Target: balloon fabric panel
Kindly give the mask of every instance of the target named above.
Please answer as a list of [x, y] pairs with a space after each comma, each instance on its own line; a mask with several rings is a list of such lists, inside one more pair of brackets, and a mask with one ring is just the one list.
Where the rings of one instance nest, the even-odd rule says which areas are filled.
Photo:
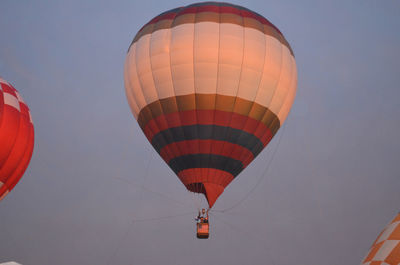
[[383, 230], [379, 235], [371, 247], [370, 250], [364, 259], [361, 265], [372, 265], [376, 264], [389, 265], [396, 265], [400, 264], [400, 212]]

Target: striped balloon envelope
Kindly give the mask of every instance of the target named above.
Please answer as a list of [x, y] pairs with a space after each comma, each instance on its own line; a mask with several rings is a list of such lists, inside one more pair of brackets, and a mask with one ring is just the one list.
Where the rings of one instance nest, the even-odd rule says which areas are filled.
[[126, 95], [133, 114], [147, 138], [159, 154], [176, 174], [189, 191], [205, 194], [210, 208], [228, 185], [267, 145], [286, 119], [295, 97], [297, 82], [297, 74], [295, 60], [292, 50], [281, 32], [264, 17], [243, 7], [226, 3], [204, 2], [173, 9], [156, 16], [141, 28], [132, 41], [126, 57], [124, 73]]
[[400, 265], [400, 212], [383, 230], [372, 245], [367, 255], [363, 261], [362, 265]]
[[4, 198], [15, 186], [19, 181], [27, 168], [32, 155], [34, 143], [34, 129], [29, 109], [18, 92], [11, 84], [0, 78], [0, 200]]

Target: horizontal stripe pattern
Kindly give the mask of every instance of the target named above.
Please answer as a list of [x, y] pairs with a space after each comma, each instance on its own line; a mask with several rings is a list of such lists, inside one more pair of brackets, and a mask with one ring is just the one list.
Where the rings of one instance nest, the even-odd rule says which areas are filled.
[[142, 37], [148, 34], [152, 34], [158, 30], [172, 28], [183, 24], [192, 23], [210, 22], [219, 23], [227, 23], [239, 25], [245, 27], [252, 28], [275, 38], [288, 48], [293, 56], [293, 52], [289, 44], [279, 29], [264, 17], [250, 10], [240, 6], [226, 3], [207, 2], [190, 5], [186, 7], [176, 8], [158, 15], [142, 27], [136, 35], [131, 44], [131, 45], [136, 42]]
[[[276, 114], [275, 114], [267, 108], [260, 105], [255, 102], [235, 97], [216, 94], [193, 94], [189, 95], [177, 96], [158, 100], [145, 106], [139, 113], [137, 120], [140, 127], [144, 130], [149, 121], [164, 115], [174, 113], [186, 113], [186, 111], [195, 110], [216, 110], [215, 119], [221, 118], [225, 123], [230, 121], [223, 112], [228, 113], [228, 115], [235, 115], [235, 118], [241, 115], [259, 122], [268, 127], [273, 135], [276, 133], [280, 126], [280, 121]], [[202, 115], [199, 111], [196, 113]], [[208, 113], [205, 113], [206, 115], [200, 117], [205, 117]]]
[[213, 125], [194, 125], [190, 126], [175, 127], [162, 131], [153, 137], [151, 143], [158, 153], [160, 153], [161, 149], [167, 145], [176, 142], [187, 140], [193, 140], [197, 139], [202, 140], [210, 140], [224, 141], [242, 146], [252, 152], [254, 156], [257, 156], [264, 146], [262, 142], [255, 136], [244, 131], [228, 127]]
[[211, 206], [233, 178], [251, 162], [255, 157], [268, 143], [287, 117], [295, 96], [297, 80], [297, 70], [292, 50], [280, 31], [267, 20], [258, 14], [242, 7], [225, 3], [204, 2], [174, 9], [163, 13], [151, 20], [136, 35], [129, 48], [125, 63], [124, 78], [126, 93], [131, 110], [148, 139], [159, 153], [189, 189], [202, 189]]
[[136, 117], [144, 107], [159, 100], [175, 96], [184, 96], [194, 94], [214, 94], [240, 98], [266, 107], [278, 116], [280, 121], [284, 121], [288, 113], [296, 91], [297, 75], [295, 61], [289, 50], [276, 39], [256, 31], [233, 24], [218, 24], [209, 22], [193, 24], [186, 24], [170, 29], [164, 29], [145, 36], [133, 46], [127, 56], [125, 66], [125, 82], [126, 92], [131, 109]]
[[172, 18], [179, 14], [193, 13], [200, 12], [210, 12], [210, 11], [222, 13], [231, 13], [241, 15], [244, 17], [252, 17], [256, 19], [261, 23], [270, 25], [274, 27], [279, 33], [281, 31], [277, 28], [270, 22], [265, 18], [259, 14], [251, 10], [241, 6], [228, 3], [220, 2], [199, 2], [201, 3], [196, 3], [183, 7], [175, 8], [162, 13], [154, 18], [148, 23], [144, 27], [149, 24], [154, 24], [161, 20], [168, 18]]
[[232, 128], [242, 130], [255, 136], [260, 139], [264, 146], [272, 136], [271, 130], [264, 124], [256, 120], [240, 114], [215, 110], [191, 110], [187, 111], [177, 112], [159, 116], [156, 118], [148, 122], [144, 128], [141, 128], [150, 142], [151, 142], [154, 136], [161, 131], [175, 127], [195, 125], [199, 124], [202, 125], [209, 125], [228, 126]]
[[[170, 99], [162, 101], [165, 107], [164, 112], [157, 112], [159, 105], [155, 104], [147, 108], [153, 113], [161, 114], [157, 118], [141, 123], [146, 136], [160, 155], [177, 175], [188, 177], [188, 173], [183, 174], [180, 172], [195, 172], [203, 175], [192, 176], [185, 180], [186, 185], [188, 189], [199, 189], [198, 185], [187, 186], [191, 183], [198, 183], [202, 179], [212, 183], [224, 183], [228, 185], [262, 150], [272, 138], [272, 131], [264, 123], [239, 113], [224, 111], [229, 109], [228, 102], [232, 102], [225, 96], [225, 104], [218, 104], [221, 110], [207, 109], [215, 107], [209, 99], [215, 99], [217, 95], [187, 95], [179, 99], [190, 110], [168, 113], [169, 107], [178, 99]], [[196, 109], [190, 109], [197, 106], [189, 107], [188, 99], [197, 97], [200, 99]], [[239, 104], [246, 106], [249, 111], [254, 104], [242, 100]], [[273, 118], [278, 119], [271, 112], [269, 126], [274, 125]], [[267, 108], [258, 106], [259, 112], [268, 112]], [[156, 110], [151, 110], [153, 106]], [[258, 117], [262, 117], [260, 113]]]
[[187, 169], [180, 171], [177, 175], [184, 185], [187, 185], [193, 183], [207, 183], [211, 182], [215, 184], [220, 186], [225, 187], [234, 179], [234, 176], [230, 173], [226, 171], [213, 168], [190, 168], [192, 169]]
[[293, 52], [290, 46], [286, 40], [276, 27], [274, 27], [268, 24], [262, 24], [254, 18], [250, 17], [244, 17], [239, 14], [218, 12], [206, 11], [200, 11], [200, 12], [193, 14], [184, 13], [179, 15], [172, 18], [168, 18], [160, 20], [155, 23], [151, 23], [147, 25], [140, 31], [138, 33], [133, 40], [131, 46], [141, 38], [146, 35], [151, 34], [159, 30], [165, 29], [169, 29], [185, 24], [191, 24], [205, 22], [221, 23], [234, 24], [240, 26], [257, 30], [264, 34], [275, 38], [289, 49], [292, 55], [294, 56]]
[[247, 149], [239, 145], [230, 143], [225, 141], [209, 140], [197, 140], [187, 140], [179, 142], [175, 142], [165, 146], [159, 153], [160, 155], [167, 163], [176, 156], [192, 154], [212, 154], [224, 156], [228, 156], [241, 162], [245, 168], [255, 157], [253, 153]]
[[171, 160], [168, 164], [173, 171], [177, 174], [181, 171], [186, 169], [199, 168], [209, 168], [221, 170], [225, 171], [229, 173], [234, 176], [237, 176], [243, 169], [243, 165], [240, 161], [224, 156], [208, 154], [193, 154], [191, 155], [185, 155], [177, 157]]
[[210, 209], [224, 190], [234, 178], [234, 176], [228, 172], [222, 170], [211, 168], [194, 168], [181, 171], [177, 174], [179, 178], [189, 191], [200, 193], [204, 194], [209, 204]]

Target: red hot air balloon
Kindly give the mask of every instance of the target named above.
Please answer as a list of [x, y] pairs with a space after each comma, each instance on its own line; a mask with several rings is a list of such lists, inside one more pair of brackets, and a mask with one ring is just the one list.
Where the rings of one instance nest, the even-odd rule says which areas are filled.
[[32, 155], [34, 143], [34, 129], [29, 108], [17, 91], [11, 84], [0, 78], [0, 200], [4, 198], [15, 186], [19, 181], [24, 173], [28, 165]]
[[124, 71], [126, 95], [133, 114], [147, 138], [163, 159], [176, 174], [189, 191], [205, 194], [210, 209], [227, 186], [267, 145], [286, 119], [295, 97], [297, 82], [296, 65], [292, 49], [280, 31], [264, 17], [244, 7], [226, 3], [204, 2], [170, 10], [155, 17], [141, 28], [132, 41], [127, 54]]

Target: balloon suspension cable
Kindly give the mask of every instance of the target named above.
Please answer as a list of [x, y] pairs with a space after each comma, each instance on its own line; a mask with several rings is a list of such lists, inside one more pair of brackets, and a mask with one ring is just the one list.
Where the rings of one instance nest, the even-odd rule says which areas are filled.
[[209, 209], [211, 210], [209, 211], [215, 212], [219, 212], [223, 213], [231, 210], [235, 208], [244, 202], [255, 190], [266, 176], [274, 158], [277, 152], [279, 146], [283, 137], [288, 120], [283, 125], [280, 136], [279, 136], [277, 144], [272, 154], [270, 159], [267, 164], [267, 165], [255, 184], [245, 195], [245, 196], [233, 205], [229, 207], [222, 210]]
[[[135, 223], [142, 222], [156, 221], [160, 220], [173, 218], [181, 216], [191, 215], [196, 213], [192, 211], [188, 212], [171, 215], [166, 216], [154, 217], [145, 218], [139, 219], [133, 219], [129, 224], [124, 233], [119, 241], [119, 243], [111, 255], [106, 265], [111, 265], [120, 248], [124, 245], [128, 238], [129, 232]], [[151, 161], [153, 151], [149, 155], [148, 163], [146, 167], [145, 173], [143, 174], [142, 181], [142, 185], [135, 185], [134, 181], [120, 177], [115, 176], [112, 178], [122, 181], [131, 185], [135, 187], [139, 186], [141, 190], [145, 190], [151, 192], [176, 203], [187, 206], [187, 204], [174, 199], [162, 193], [151, 190], [144, 186], [144, 180], [148, 177]]]
[[138, 219], [134, 219], [133, 218], [132, 223], [138, 222], [142, 222], [155, 221], [166, 219], [169, 219], [182, 216], [192, 215], [196, 213], [197, 212], [191, 211], [189, 212], [188, 212], [177, 214], [164, 216], [151, 218]]
[[127, 241], [129, 233], [131, 229], [135, 223], [143, 222], [156, 221], [165, 219], [169, 219], [182, 216], [192, 215], [196, 212], [191, 211], [193, 212], [189, 212], [178, 214], [153, 218], [135, 219], [132, 220], [129, 224], [125, 232], [117, 245], [116, 249], [114, 250], [107, 263], [107, 265], [111, 265], [120, 248], [124, 245], [126, 244], [123, 244]]
[[[145, 181], [148, 177], [151, 163], [154, 157], [153, 155], [154, 151], [152, 149], [147, 160], [148, 161], [147, 165], [145, 169], [145, 173], [144, 173], [142, 178], [141, 179], [141, 184], [136, 181], [122, 177], [118, 176], [113, 176], [112, 178], [128, 184], [142, 191], [146, 191], [157, 195], [167, 200], [176, 204], [184, 205], [185, 206], [189, 206], [188, 202], [183, 202], [173, 198], [163, 193], [156, 191], [153, 190], [145, 186]], [[142, 197], [142, 193], [141, 196], [139, 197]]]
[[[200, 210], [204, 208], [204, 205], [202, 206], [204, 200], [205, 192], [204, 188], [202, 184], [198, 182], [194, 183], [193, 183], [192, 189], [193, 187], [193, 191], [192, 191], [188, 189], [187, 190], [190, 194], [190, 196], [197, 210], [198, 211], [202, 211]], [[207, 206], [208, 208], [208, 203]]]
[[[247, 231], [245, 231], [237, 226], [232, 224], [229, 222], [225, 220], [220, 216], [218, 216], [210, 212], [210, 215], [217, 220], [220, 221], [226, 225], [235, 232], [236, 235], [238, 231], [245, 236], [246, 236], [253, 241], [255, 239], [260, 242], [264, 245], [266, 246], [267, 244], [267, 242], [262, 239], [257, 235], [250, 233]], [[270, 258], [269, 262], [271, 265], [275, 265], [276, 263], [273, 261], [272, 256], [270, 252], [271, 249], [267, 247], [265, 247], [264, 250], [265, 250], [265, 254]]]
[[199, 200], [199, 195], [198, 193], [192, 192], [188, 190], [187, 190], [190, 194], [190, 196], [198, 212], [199, 210], [200, 212], [201, 207], [200, 198]]
[[143, 186], [138, 185], [133, 181], [125, 178], [119, 177], [113, 177], [113, 178], [122, 182], [124, 182], [132, 186], [132, 187], [139, 188], [143, 190], [154, 194], [176, 204], [187, 206], [189, 206], [189, 204], [187, 201], [186, 203], [175, 199], [163, 193], [149, 189], [149, 188], [143, 185]]

